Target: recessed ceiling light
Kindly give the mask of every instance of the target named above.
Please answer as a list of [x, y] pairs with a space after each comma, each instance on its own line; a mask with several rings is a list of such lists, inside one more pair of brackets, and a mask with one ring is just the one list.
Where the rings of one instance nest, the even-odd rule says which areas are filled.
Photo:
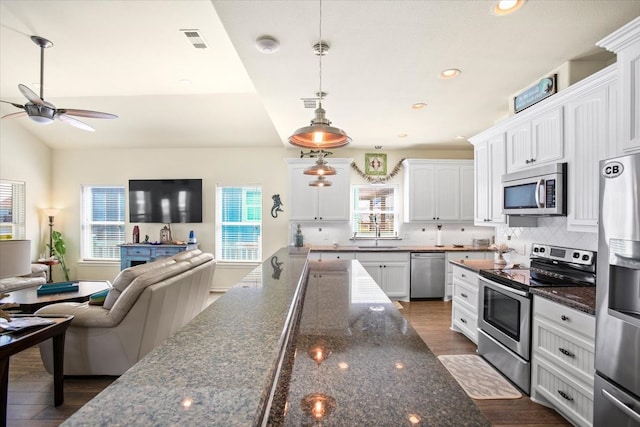
[[449, 69], [446, 69], [441, 72], [439, 76], [443, 79], [449, 79], [454, 78], [460, 75], [461, 73], [462, 72], [458, 69], [453, 68]]
[[188, 86], [192, 85], [192, 81], [189, 79], [184, 78], [179, 80], [179, 83], [184, 86]]
[[499, 0], [492, 9], [492, 13], [498, 16], [502, 16], [510, 14], [514, 12], [523, 6], [526, 0]]
[[264, 35], [257, 38], [255, 43], [257, 50], [265, 54], [270, 54], [274, 53], [279, 50], [280, 45], [279, 41], [275, 38], [268, 35]]
[[466, 139], [466, 137], [462, 135], [459, 135], [454, 138], [456, 139], [460, 139], [458, 140], [462, 139]]
[[406, 133], [400, 133], [396, 136], [398, 136], [398, 138], [405, 138], [409, 135]]
[[420, 102], [412, 104], [411, 108], [415, 110], [417, 110], [425, 108], [427, 105], [427, 104], [423, 102]]

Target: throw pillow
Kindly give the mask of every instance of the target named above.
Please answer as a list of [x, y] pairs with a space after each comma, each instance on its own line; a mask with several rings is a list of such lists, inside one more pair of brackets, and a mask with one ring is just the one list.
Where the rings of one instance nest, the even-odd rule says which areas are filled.
[[92, 294], [89, 299], [89, 304], [92, 305], [97, 305], [102, 306], [104, 303], [108, 293], [109, 293], [109, 289], [105, 289], [105, 290]]

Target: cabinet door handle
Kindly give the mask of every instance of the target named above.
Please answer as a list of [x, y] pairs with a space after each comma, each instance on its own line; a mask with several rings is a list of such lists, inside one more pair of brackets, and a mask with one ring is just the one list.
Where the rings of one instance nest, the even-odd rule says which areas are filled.
[[561, 320], [564, 321], [569, 321], [569, 317], [565, 315], [561, 315]]
[[459, 294], [464, 298], [468, 298], [467, 294], [463, 293]]
[[573, 398], [571, 397], [566, 393], [560, 390], [557, 390], [558, 394], [562, 397], [568, 401], [573, 401]]
[[463, 278], [466, 278], [466, 275], [465, 274], [461, 274], [462, 279]]
[[575, 356], [575, 354], [568, 350], [560, 347], [560, 348], [557, 349], [563, 354], [569, 357], [574, 358]]
[[529, 159], [528, 159], [524, 162], [527, 164], [531, 163]]
[[461, 322], [466, 324], [467, 322], [464, 318], [460, 318], [460, 320]]

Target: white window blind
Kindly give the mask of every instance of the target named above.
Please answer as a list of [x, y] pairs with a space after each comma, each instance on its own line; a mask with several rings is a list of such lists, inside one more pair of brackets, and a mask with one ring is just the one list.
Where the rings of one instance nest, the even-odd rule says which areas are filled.
[[3, 238], [18, 239], [26, 239], [25, 214], [25, 196], [25, 182], [2, 180], [0, 182], [0, 235]]
[[262, 251], [261, 247], [262, 239], [262, 191], [260, 187], [245, 187], [217, 186], [216, 191], [216, 258], [221, 261], [262, 262]]
[[83, 260], [119, 260], [120, 252], [118, 245], [125, 242], [125, 190], [123, 186], [82, 186], [82, 234], [81, 255]]
[[397, 198], [397, 186], [393, 185], [356, 185], [352, 187], [353, 197], [353, 210], [352, 208], [353, 219], [352, 223], [353, 227], [352, 231], [359, 237], [375, 237], [376, 228], [379, 228], [379, 237], [397, 237], [399, 216]]

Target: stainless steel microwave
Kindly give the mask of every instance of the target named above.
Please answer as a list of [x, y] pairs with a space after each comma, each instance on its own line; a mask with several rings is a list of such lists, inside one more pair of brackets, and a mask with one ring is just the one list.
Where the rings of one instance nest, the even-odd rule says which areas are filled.
[[503, 210], [503, 214], [510, 215], [553, 216], [566, 216], [566, 197], [567, 163], [557, 163], [506, 174], [502, 176]]

